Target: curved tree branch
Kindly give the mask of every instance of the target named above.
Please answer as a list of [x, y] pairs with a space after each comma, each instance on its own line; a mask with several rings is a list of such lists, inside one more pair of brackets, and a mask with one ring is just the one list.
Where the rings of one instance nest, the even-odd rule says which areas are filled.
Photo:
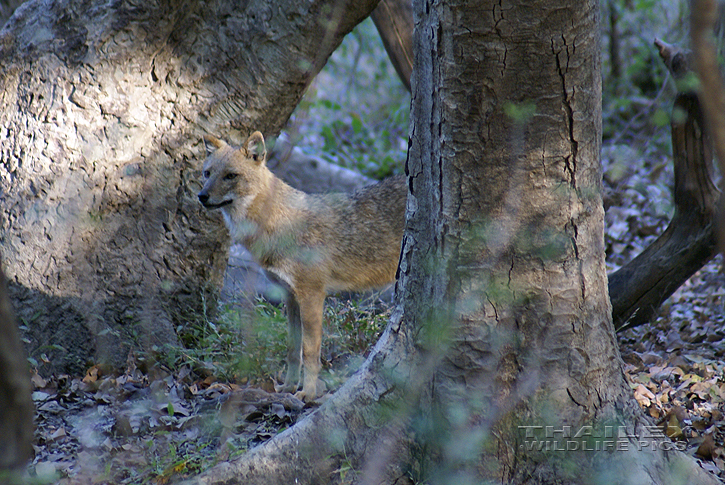
[[720, 194], [713, 180], [713, 168], [712, 143], [701, 108], [700, 97], [690, 91], [692, 84], [687, 82], [689, 71], [689, 53], [656, 39], [656, 45], [664, 62], [683, 91], [678, 94], [674, 104], [671, 127], [675, 180], [674, 200], [675, 210], [674, 216], [664, 233], [633, 260], [609, 276], [609, 291], [615, 328], [620, 331], [647, 322], [656, 314], [658, 307], [693, 274], [711, 259], [717, 252], [714, 219]]

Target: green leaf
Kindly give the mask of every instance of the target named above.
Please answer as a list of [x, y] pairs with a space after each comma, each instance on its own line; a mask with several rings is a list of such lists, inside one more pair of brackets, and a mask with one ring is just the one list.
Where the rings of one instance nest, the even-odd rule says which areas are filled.
[[534, 102], [530, 100], [519, 103], [507, 102], [504, 106], [504, 113], [517, 124], [522, 124], [527, 122], [532, 118], [536, 111], [536, 106]]
[[352, 121], [352, 127], [353, 131], [355, 134], [359, 134], [362, 132], [363, 128], [363, 124], [361, 120], [359, 115], [355, 114], [353, 114]]
[[670, 119], [667, 112], [664, 109], [660, 108], [653, 113], [652, 117], [652, 121], [656, 126], [660, 127], [664, 127], [669, 125]]

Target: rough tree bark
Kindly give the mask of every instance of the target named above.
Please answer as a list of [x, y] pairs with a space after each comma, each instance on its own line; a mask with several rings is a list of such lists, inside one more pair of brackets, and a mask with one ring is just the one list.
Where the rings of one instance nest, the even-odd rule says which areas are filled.
[[47, 364], [56, 370], [79, 371], [87, 359], [123, 363], [130, 339], [145, 347], [175, 341], [175, 326], [199, 310], [220, 283], [226, 264], [227, 234], [219, 219], [202, 213], [195, 195], [199, 188], [202, 134], [210, 132], [234, 141], [257, 129], [271, 136], [283, 126], [309, 83], [344, 36], [375, 7], [377, 0], [173, 1], [34, 0], [21, 5], [0, 33], [0, 203], [0, 246], [18, 315], [30, 330], [31, 352], [47, 354]]
[[[610, 313], [605, 272], [599, 148], [601, 125], [598, 5], [596, 1], [550, 0], [507, 2], [456, 2], [418, 0], [414, 4], [416, 20], [410, 147], [407, 165], [410, 189], [395, 308], [391, 322], [361, 371], [309, 418], [233, 462], [222, 464], [192, 481], [200, 484], [350, 483], [340, 470], [357, 470], [352, 481], [360, 483], [396, 483], [406, 475], [427, 483], [716, 483], [684, 454], [668, 449], [662, 437], [646, 436], [649, 427], [624, 380]], [[573, 442], [581, 448], [575, 453], [560, 452]]]
[[[675, 102], [675, 113], [686, 113], [685, 120], [675, 116], [671, 125], [676, 182], [674, 196], [675, 216], [665, 232], [642, 253], [610, 276], [609, 288], [615, 329], [619, 331], [649, 322], [663, 302], [693, 274], [708, 262], [717, 253], [714, 219], [719, 192], [712, 180], [712, 158], [711, 141], [703, 122], [699, 101], [694, 96], [692, 83], [679, 83], [684, 90]], [[405, 32], [412, 32], [413, 26], [412, 11], [407, 0], [384, 0], [371, 15], [383, 40], [385, 47], [403, 82], [410, 88], [407, 78], [412, 70], [412, 39]], [[695, 2], [696, 19], [701, 19], [698, 28], [692, 30], [704, 47], [705, 66], [700, 68], [710, 71], [715, 64], [712, 47], [708, 47], [710, 37], [697, 32], [711, 32], [714, 12], [712, 2]], [[690, 73], [689, 53], [661, 41], [655, 40], [661, 56], [676, 80]], [[610, 26], [610, 56], [612, 60], [612, 77], [617, 78], [616, 53], [616, 7], [613, 3], [608, 7]], [[716, 75], [707, 74], [710, 88], [699, 93], [699, 97], [715, 105], [717, 97], [704, 94], [721, 91]], [[698, 14], [704, 3], [710, 10], [705, 14]]]
[[0, 0], [0, 26], [4, 25], [7, 20], [9, 19], [14, 11], [19, 5], [23, 3], [23, 0]]
[[[685, 113], [685, 119], [675, 116], [671, 125], [676, 184], [674, 195], [675, 215], [665, 232], [642, 253], [610, 276], [609, 288], [614, 324], [617, 331], [649, 322], [660, 306], [675, 290], [714, 256], [717, 252], [714, 219], [719, 192], [712, 180], [712, 158], [711, 141], [705, 129], [698, 99], [694, 98], [693, 84], [684, 82], [678, 84], [683, 90], [675, 102], [675, 113]], [[412, 32], [413, 26], [412, 11], [407, 0], [387, 0], [381, 2], [372, 15], [387, 51], [401, 78], [406, 84], [412, 68], [412, 38], [405, 32]], [[661, 56], [676, 79], [681, 79], [690, 73], [689, 53], [661, 41], [655, 40]], [[610, 33], [610, 55], [613, 67], [612, 76], [616, 78], [616, 38], [616, 7], [613, 2], [609, 7]], [[701, 90], [699, 98], [706, 92], [715, 92], [721, 88], [714, 84], [710, 90]], [[709, 36], [699, 34], [700, 42], [709, 42]], [[710, 57], [706, 67], [710, 69], [715, 62]], [[709, 75], [710, 83], [716, 82], [718, 77]], [[695, 2], [695, 7], [699, 8], [703, 2]], [[693, 29], [693, 35], [704, 28]], [[712, 51], [705, 50], [707, 55], [712, 56]]]

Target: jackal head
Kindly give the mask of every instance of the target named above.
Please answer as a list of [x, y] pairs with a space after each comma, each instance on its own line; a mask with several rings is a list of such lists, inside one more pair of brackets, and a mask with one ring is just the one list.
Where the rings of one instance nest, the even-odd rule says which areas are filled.
[[271, 175], [265, 164], [266, 150], [263, 135], [257, 130], [250, 136], [242, 147], [237, 148], [229, 146], [226, 142], [212, 136], [205, 136], [204, 140], [207, 152], [207, 157], [203, 166], [204, 186], [197, 196], [206, 209], [223, 209], [225, 215], [236, 219], [245, 217], [247, 210], [256, 196], [266, 188], [268, 179]]

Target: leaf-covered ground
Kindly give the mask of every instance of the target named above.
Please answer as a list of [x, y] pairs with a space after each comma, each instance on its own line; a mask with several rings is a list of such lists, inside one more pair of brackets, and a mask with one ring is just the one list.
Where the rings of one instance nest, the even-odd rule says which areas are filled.
[[94, 367], [83, 379], [64, 376], [47, 380], [35, 375], [36, 390], [33, 397], [37, 406], [35, 459], [30, 469], [40, 483], [81, 484], [110, 484], [163, 483], [189, 475], [271, 438], [311, 410], [289, 394], [273, 394], [257, 388], [217, 382], [212, 378], [201, 380], [191, 378], [187, 368], [175, 374], [166, 374], [157, 370], [147, 374], [132, 368], [122, 376], [98, 376]]
[[[626, 374], [638, 403], [680, 448], [697, 457], [705, 468], [725, 478], [725, 418], [725, 333], [723, 305], [725, 301], [725, 277], [722, 273], [722, 259], [719, 255], [694, 275], [663, 304], [655, 322], [625, 331], [618, 335]], [[663, 232], [671, 215], [672, 164], [666, 155], [650, 155], [648, 159], [637, 158], [637, 154], [626, 147], [607, 147], [603, 150], [606, 220], [607, 263], [610, 270], [614, 270], [635, 256]]]
[[[291, 395], [274, 393], [274, 379], [280, 381], [285, 352], [285, 325], [282, 309], [260, 302], [253, 306], [255, 322], [249, 320], [249, 301], [234, 301], [235, 309], [227, 309], [208, 325], [210, 334], [203, 349], [186, 349], [183, 356], [155, 355], [150, 361], [148, 356], [129, 355], [126, 372], [107, 376], [99, 366], [91, 367], [85, 376], [53, 376], [46, 378], [36, 374], [32, 378], [36, 411], [35, 458], [29, 469], [30, 483], [89, 484], [127, 484], [164, 483], [197, 473], [219, 461], [244, 452], [276, 435], [315, 409], [320, 404], [306, 405]], [[361, 365], [387, 320], [388, 314], [377, 293], [365, 299], [352, 301], [329, 297], [326, 312], [327, 323], [322, 352], [323, 371], [321, 376], [332, 393]], [[230, 340], [237, 348], [226, 348]]]

